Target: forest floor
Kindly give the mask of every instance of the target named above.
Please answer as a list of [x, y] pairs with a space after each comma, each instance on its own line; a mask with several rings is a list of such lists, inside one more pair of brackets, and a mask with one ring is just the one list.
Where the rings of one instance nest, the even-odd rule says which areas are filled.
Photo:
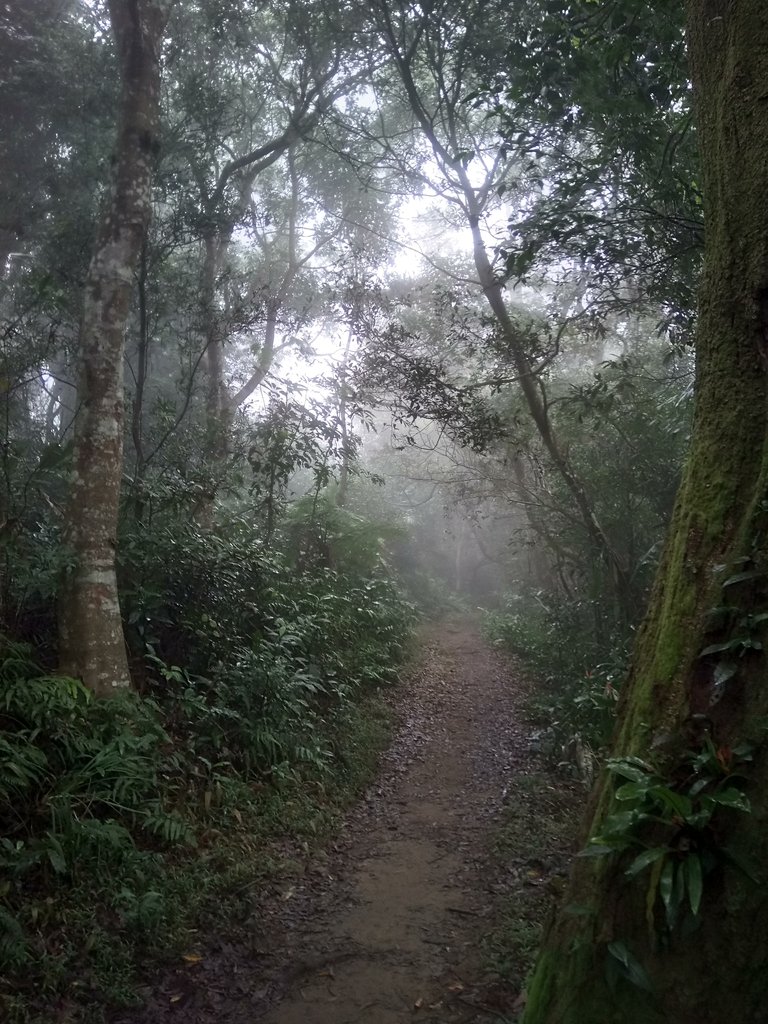
[[474, 623], [454, 621], [425, 629], [420, 653], [403, 686], [392, 694], [399, 728], [373, 783], [329, 846], [292, 862], [292, 870], [249, 900], [247, 913], [233, 935], [202, 935], [195, 950], [143, 991], [144, 1007], [114, 1016], [114, 1024], [254, 1024], [404, 1024], [487, 1024], [514, 1020], [524, 1004], [523, 986], [543, 922], [555, 898], [574, 843], [576, 814], [584, 798], [583, 788], [548, 771], [528, 749], [531, 729], [523, 710], [529, 686], [515, 666], [484, 643]]

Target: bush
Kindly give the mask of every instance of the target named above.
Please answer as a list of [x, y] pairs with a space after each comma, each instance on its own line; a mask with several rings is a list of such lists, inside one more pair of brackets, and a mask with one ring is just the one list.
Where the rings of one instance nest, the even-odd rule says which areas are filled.
[[[226, 902], [227, 877], [249, 883], [264, 870], [263, 856], [254, 857], [258, 836], [286, 829], [315, 833], [332, 819], [334, 802], [343, 801], [372, 769], [376, 750], [383, 741], [380, 712], [371, 709], [370, 693], [396, 679], [415, 617], [379, 553], [369, 560], [339, 558], [337, 567], [315, 562], [299, 572], [289, 553], [267, 552], [256, 542], [253, 529], [237, 519], [227, 534], [203, 533], [193, 524], [147, 532], [134, 527], [132, 539], [122, 547], [121, 581], [133, 664], [142, 693], [95, 700], [77, 681], [47, 674], [32, 658], [31, 647], [6, 641], [0, 656], [0, 1012], [5, 991], [12, 994], [21, 974], [36, 980], [38, 991], [62, 992], [71, 987], [85, 946], [93, 963], [93, 998], [127, 998], [135, 955], [153, 942], [158, 948], [180, 941], [204, 900], [215, 894]], [[11, 1020], [28, 1021], [31, 1011], [25, 1002], [6, 994], [4, 1005]]]
[[629, 638], [613, 633], [599, 640], [586, 623], [594, 610], [591, 602], [547, 602], [539, 595], [527, 603], [514, 596], [508, 598], [503, 611], [487, 613], [484, 625], [486, 635], [496, 644], [519, 656], [531, 670], [538, 684], [530, 705], [532, 716], [547, 730], [546, 751], [557, 761], [569, 762], [582, 774], [591, 775], [591, 761], [605, 749], [612, 732], [620, 686], [627, 668]]

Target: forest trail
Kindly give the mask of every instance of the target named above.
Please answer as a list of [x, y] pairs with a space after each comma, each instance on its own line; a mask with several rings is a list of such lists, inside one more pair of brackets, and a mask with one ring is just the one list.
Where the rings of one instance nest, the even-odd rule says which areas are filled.
[[373, 828], [359, 839], [352, 853], [355, 865], [345, 902], [309, 925], [301, 937], [307, 959], [314, 950], [313, 966], [296, 978], [282, 1000], [262, 1018], [265, 1024], [396, 1024], [406, 1021], [474, 1022], [488, 1019], [490, 993], [480, 983], [479, 942], [485, 930], [491, 896], [484, 884], [482, 864], [486, 852], [489, 826], [500, 806], [510, 747], [519, 745], [513, 729], [508, 669], [467, 624], [446, 624], [427, 637], [427, 653], [406, 700], [410, 706], [404, 728], [387, 757], [387, 768], [395, 777]]
[[503, 789], [517, 761], [526, 762], [527, 735], [517, 708], [521, 697], [508, 662], [486, 645], [474, 623], [447, 622], [423, 631], [424, 650], [398, 698], [402, 726], [384, 757], [379, 777], [347, 819], [336, 845], [254, 915], [254, 940], [250, 958], [223, 941], [202, 964], [180, 970], [152, 994], [140, 1017], [119, 1015], [118, 1021], [180, 1021], [204, 1024], [396, 1024], [413, 1021], [436, 1024], [490, 1024], [509, 1012], [515, 996], [494, 976], [484, 973], [480, 944], [498, 896], [490, 856], [495, 818], [501, 813]]

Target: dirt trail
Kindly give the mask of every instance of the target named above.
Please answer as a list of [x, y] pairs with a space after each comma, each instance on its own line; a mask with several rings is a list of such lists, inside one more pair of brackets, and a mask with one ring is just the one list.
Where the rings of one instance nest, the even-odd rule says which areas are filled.
[[251, 914], [253, 940], [250, 947], [212, 936], [203, 963], [176, 971], [153, 988], [140, 1015], [120, 1014], [114, 1024], [181, 1024], [404, 1024], [488, 1024], [507, 1019], [514, 996], [500, 981], [484, 974], [480, 944], [499, 892], [489, 851], [494, 823], [502, 808], [502, 793], [513, 769], [526, 760], [526, 731], [519, 718], [520, 691], [509, 664], [489, 648], [472, 624], [456, 622], [425, 630], [423, 655], [398, 699], [403, 724], [385, 756], [377, 781], [348, 817], [336, 845], [307, 865], [303, 876], [260, 897]]
[[512, 722], [509, 671], [470, 626], [449, 624], [427, 638], [427, 657], [413, 682], [408, 719], [387, 760], [391, 778], [377, 821], [350, 851], [356, 865], [344, 903], [310, 923], [303, 931], [300, 945], [317, 951], [315, 964], [296, 978], [282, 1000], [262, 1019], [266, 1024], [394, 1024], [414, 1020], [446, 1023], [488, 1020], [501, 994], [483, 983], [478, 944], [486, 926], [491, 901], [482, 870], [490, 822], [499, 810], [510, 746], [519, 740]]

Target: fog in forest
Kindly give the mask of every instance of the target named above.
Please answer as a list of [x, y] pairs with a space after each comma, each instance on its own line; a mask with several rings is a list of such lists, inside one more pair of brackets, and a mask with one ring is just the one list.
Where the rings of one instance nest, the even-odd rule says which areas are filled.
[[[144, 998], [158, 1022], [177, 997], [176, 982], [145, 979], [167, 954], [231, 996], [223, 965], [248, 964], [238, 900], [275, 897], [247, 919], [289, 917], [282, 938], [311, 919], [298, 879], [320, 877], [331, 892], [342, 833], [387, 836], [375, 800], [408, 831], [442, 779], [443, 820], [471, 830], [482, 778], [499, 805], [476, 813], [488, 835], [454, 876], [483, 876], [483, 857], [497, 858], [497, 894], [516, 884], [520, 910], [446, 904], [434, 931], [463, 914], [468, 932], [434, 946], [485, 950], [467, 972], [485, 980], [473, 1010], [529, 1024], [571, 1024], [571, 985], [588, 1024], [641, 1024], [630, 995], [657, 992], [671, 1019], [708, 1022], [683, 1006], [676, 944], [700, 927], [714, 950], [715, 907], [730, 906], [731, 830], [737, 852], [757, 844], [748, 826], [751, 761], [759, 765], [761, 702], [752, 694], [765, 638], [763, 428], [766, 319], [765, 128], [753, 85], [767, 73], [744, 40], [768, 31], [752, 0], [723, 4], [579, 0], [384, 2], [275, 0], [28, 0], [0, 3], [0, 1016], [16, 1024], [58, 1020], [100, 1024]], [[572, 867], [577, 813], [595, 785], [581, 850], [601, 864]], [[443, 995], [407, 994], [408, 1012], [441, 1010]], [[485, 759], [475, 776], [469, 748], [452, 762], [463, 728]], [[473, 986], [452, 978], [453, 1021]], [[442, 842], [452, 855], [481, 841], [458, 832]], [[733, 139], [744, 140], [744, 178], [731, 160]], [[563, 891], [567, 910], [543, 931]]]

